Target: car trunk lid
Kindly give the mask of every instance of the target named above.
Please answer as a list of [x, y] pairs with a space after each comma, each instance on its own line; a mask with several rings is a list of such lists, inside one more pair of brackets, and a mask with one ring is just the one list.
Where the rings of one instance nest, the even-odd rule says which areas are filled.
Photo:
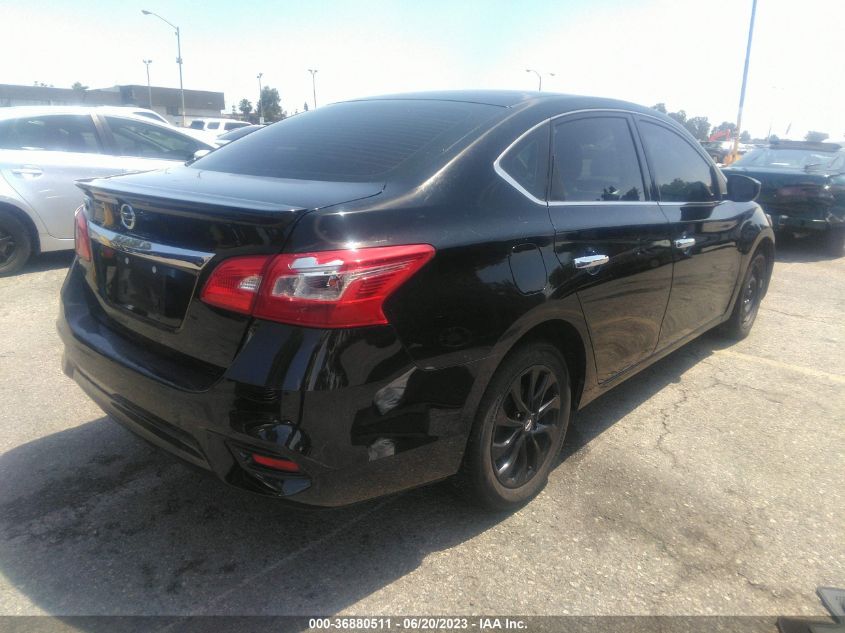
[[223, 368], [230, 363], [244, 337], [250, 318], [210, 307], [198, 300], [201, 287], [216, 264], [230, 256], [275, 254], [281, 252], [297, 220], [308, 211], [379, 194], [383, 186], [378, 183], [357, 183], [302, 181], [238, 175], [183, 167], [163, 171], [92, 180], [78, 183], [88, 195], [86, 204], [93, 262], [85, 278], [99, 305], [100, 318], [113, 328], [143, 344], [148, 344]]

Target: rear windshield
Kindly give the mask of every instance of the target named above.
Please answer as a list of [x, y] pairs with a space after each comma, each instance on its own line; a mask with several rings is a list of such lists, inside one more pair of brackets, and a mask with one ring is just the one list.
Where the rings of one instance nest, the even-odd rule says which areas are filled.
[[795, 148], [763, 148], [753, 150], [734, 163], [736, 166], [750, 167], [754, 166], [761, 167], [802, 169], [809, 170], [830, 168], [840, 165], [842, 161], [840, 152], [817, 151]]
[[435, 161], [447, 149], [495, 113], [501, 111], [499, 107], [465, 102], [397, 100], [375, 100], [335, 104], [294, 116], [250, 134], [237, 143], [226, 145], [192, 164], [195, 168], [249, 175], [308, 180], [363, 181], [379, 178], [412, 160]]

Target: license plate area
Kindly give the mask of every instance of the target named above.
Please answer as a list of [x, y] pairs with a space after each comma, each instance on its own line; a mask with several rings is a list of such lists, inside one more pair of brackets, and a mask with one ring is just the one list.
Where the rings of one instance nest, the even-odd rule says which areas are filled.
[[173, 329], [180, 326], [188, 309], [197, 279], [196, 272], [179, 268], [142, 256], [121, 251], [92, 241], [93, 252], [97, 265], [101, 296], [111, 305], [139, 317]]

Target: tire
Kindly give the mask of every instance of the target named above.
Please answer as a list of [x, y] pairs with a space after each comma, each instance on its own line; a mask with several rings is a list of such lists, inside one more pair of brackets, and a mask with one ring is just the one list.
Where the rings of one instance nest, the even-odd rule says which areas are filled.
[[17, 217], [6, 211], [0, 209], [0, 277], [15, 274], [23, 267], [30, 257], [32, 250], [32, 241], [28, 229]]
[[730, 318], [722, 327], [723, 334], [733, 340], [741, 340], [748, 336], [755, 321], [765, 291], [766, 281], [766, 272], [768, 268], [768, 260], [764, 253], [757, 251], [751, 260], [747, 269]]
[[533, 342], [521, 346], [509, 353], [496, 371], [480, 403], [470, 435], [461, 470], [454, 480], [457, 487], [469, 501], [489, 510], [504, 511], [515, 509], [527, 502], [542, 490], [560, 452], [570, 418], [571, 399], [569, 373], [564, 359], [553, 345], [543, 342]]
[[845, 229], [829, 229], [825, 235], [825, 246], [827, 253], [835, 257], [841, 257], [845, 248]]

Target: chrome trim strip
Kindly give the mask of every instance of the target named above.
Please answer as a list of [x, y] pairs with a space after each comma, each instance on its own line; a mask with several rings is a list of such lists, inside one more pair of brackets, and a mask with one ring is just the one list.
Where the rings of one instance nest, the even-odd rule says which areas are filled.
[[518, 136], [496, 159], [493, 164], [494, 171], [504, 180], [532, 202], [544, 206], [585, 206], [608, 205], [654, 205], [658, 202], [653, 200], [641, 201], [547, 201], [539, 199], [525, 189], [517, 182], [501, 167], [500, 163], [506, 154], [525, 137], [540, 127], [558, 119], [574, 115], [588, 113], [620, 113], [651, 118], [661, 122], [665, 122], [659, 117], [635, 111], [620, 109], [596, 108], [594, 109], [584, 109], [567, 112], [547, 118], [533, 126]]
[[213, 258], [214, 254], [159, 244], [138, 238], [118, 233], [97, 225], [88, 220], [88, 230], [90, 238], [105, 246], [165, 265], [198, 272]]

